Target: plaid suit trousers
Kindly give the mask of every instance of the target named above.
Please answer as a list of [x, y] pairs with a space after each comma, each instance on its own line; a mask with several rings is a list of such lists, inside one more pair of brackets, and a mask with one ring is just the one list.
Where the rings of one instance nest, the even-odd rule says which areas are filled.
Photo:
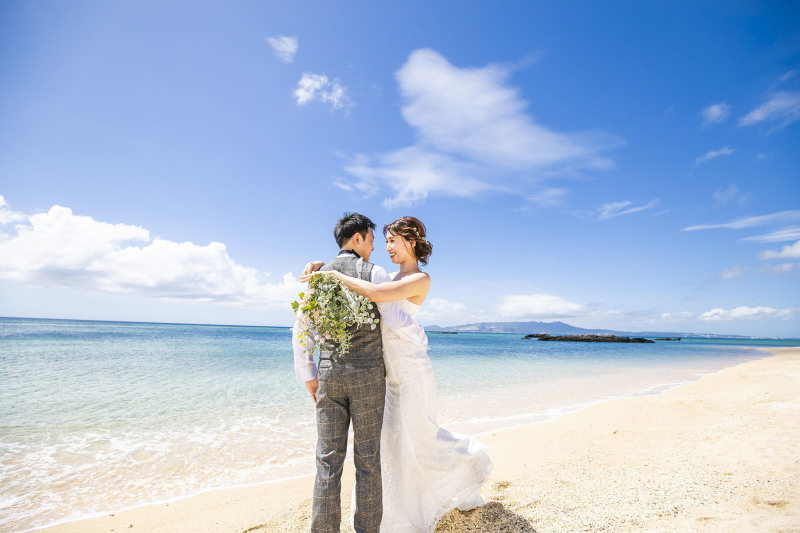
[[382, 493], [380, 447], [386, 387], [385, 369], [381, 358], [377, 364], [361, 365], [346, 362], [346, 357], [341, 361], [321, 360], [318, 369], [319, 387], [317, 393], [316, 411], [318, 438], [316, 459], [317, 473], [314, 489], [311, 532], [316, 533], [339, 533], [341, 520], [341, 476], [346, 454], [349, 425], [352, 419], [354, 438], [354, 461], [356, 472], [356, 493], [354, 526], [356, 533], [378, 533], [382, 517]]

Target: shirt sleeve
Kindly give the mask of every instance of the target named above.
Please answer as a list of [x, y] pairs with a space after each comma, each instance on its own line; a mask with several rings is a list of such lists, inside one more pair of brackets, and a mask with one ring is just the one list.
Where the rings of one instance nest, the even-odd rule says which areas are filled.
[[317, 379], [318, 375], [316, 366], [313, 359], [315, 344], [313, 338], [314, 330], [310, 331], [308, 336], [306, 336], [301, 340], [299, 336], [301, 332], [300, 329], [299, 320], [296, 320], [292, 329], [292, 343], [294, 358], [294, 364], [297, 381], [301, 383]]

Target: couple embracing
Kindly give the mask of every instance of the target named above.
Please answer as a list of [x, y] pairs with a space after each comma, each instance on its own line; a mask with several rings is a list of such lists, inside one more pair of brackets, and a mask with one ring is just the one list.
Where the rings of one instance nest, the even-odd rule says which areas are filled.
[[419, 269], [419, 263], [426, 264], [432, 248], [426, 237], [426, 227], [415, 217], [402, 217], [383, 227], [387, 252], [400, 271], [391, 276], [382, 268], [369, 262], [373, 247], [375, 223], [363, 215], [352, 213], [340, 219], [333, 233], [341, 252], [327, 264], [317, 262], [308, 264], [301, 280], [305, 281], [315, 269], [332, 273], [352, 290], [373, 300], [380, 314], [380, 328], [353, 328], [349, 353], [334, 359], [335, 346], [329, 343], [321, 346], [318, 368], [313, 361], [314, 344], [301, 345], [297, 323], [292, 334], [297, 381], [304, 382], [316, 404], [318, 438], [316, 454], [317, 473], [314, 488], [311, 532], [338, 533], [341, 520], [341, 476], [346, 454], [349, 425], [352, 419], [354, 438], [353, 444], [356, 479], [351, 518], [356, 533], [405, 533], [432, 532], [440, 518], [451, 509], [469, 510], [483, 504], [479, 488], [488, 477], [492, 466], [486, 446], [475, 439], [461, 436], [437, 426], [435, 378], [427, 352], [428, 340], [416, 316], [430, 288], [430, 277]]

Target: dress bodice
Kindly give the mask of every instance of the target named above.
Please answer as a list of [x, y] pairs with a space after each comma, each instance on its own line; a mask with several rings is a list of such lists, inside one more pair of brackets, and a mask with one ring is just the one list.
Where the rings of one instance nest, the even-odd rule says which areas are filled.
[[415, 304], [405, 299], [401, 299], [398, 303], [402, 311], [416, 319], [416, 317], [421, 307], [421, 304]]
[[[382, 323], [382, 330], [384, 337], [395, 335], [407, 341], [427, 349], [428, 345], [428, 340], [423, 327], [419, 323], [416, 318], [421, 306], [403, 299], [379, 304], [383, 318]], [[394, 317], [391, 329], [387, 324], [385, 318], [389, 316]]]

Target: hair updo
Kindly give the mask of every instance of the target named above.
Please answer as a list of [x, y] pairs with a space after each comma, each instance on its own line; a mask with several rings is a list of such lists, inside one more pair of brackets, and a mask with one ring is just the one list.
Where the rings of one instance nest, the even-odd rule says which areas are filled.
[[428, 258], [432, 252], [432, 245], [426, 238], [426, 226], [418, 219], [411, 216], [404, 216], [384, 226], [383, 231], [384, 238], [388, 233], [401, 236], [408, 241], [413, 241], [413, 247], [416, 258], [424, 265], [428, 263]]

